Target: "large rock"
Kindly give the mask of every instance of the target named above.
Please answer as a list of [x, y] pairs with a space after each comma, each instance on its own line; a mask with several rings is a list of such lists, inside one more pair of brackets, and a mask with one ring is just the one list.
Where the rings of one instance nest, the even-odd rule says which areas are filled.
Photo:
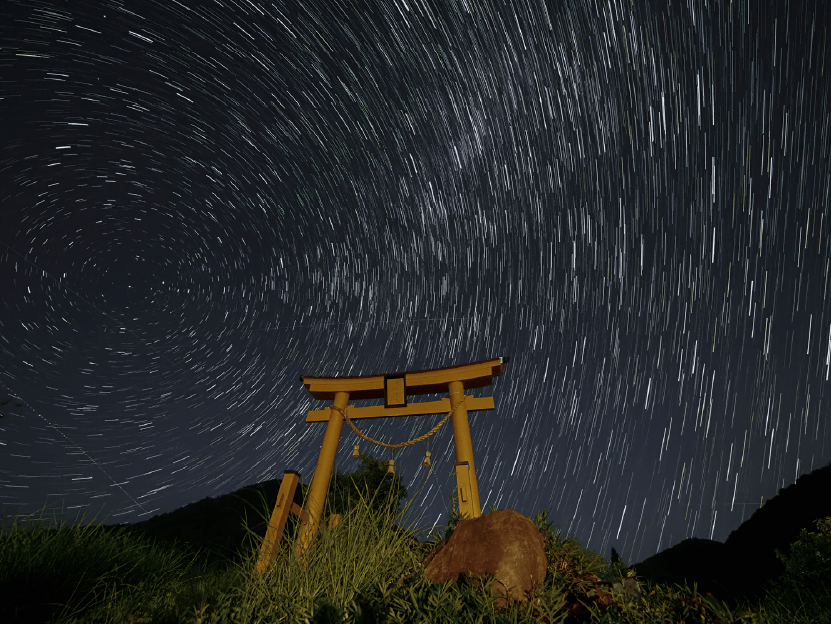
[[525, 602], [535, 587], [544, 581], [547, 570], [544, 539], [532, 521], [516, 511], [508, 509], [489, 513], [477, 518], [460, 520], [448, 539], [442, 541], [423, 561], [425, 576], [433, 582], [454, 581], [461, 576], [474, 576], [493, 575], [497, 578], [490, 587], [491, 595], [499, 595], [496, 606], [503, 608], [507, 602], [520, 601]]

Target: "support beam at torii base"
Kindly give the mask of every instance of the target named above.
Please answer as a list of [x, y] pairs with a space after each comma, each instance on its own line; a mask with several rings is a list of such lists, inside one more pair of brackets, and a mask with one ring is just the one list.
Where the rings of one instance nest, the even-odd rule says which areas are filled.
[[[292, 503], [292, 499], [297, 480], [296, 472], [284, 478], [285, 494], [282, 486], [256, 568], [259, 573], [267, 570], [276, 555], [288, 513], [294, 512], [302, 518], [296, 546], [297, 559], [301, 560], [318, 531], [344, 418], [341, 411], [347, 411], [350, 421], [363, 419], [452, 413], [459, 508], [459, 514], [474, 518], [482, 515], [467, 412], [495, 409], [493, 397], [464, 396], [465, 390], [491, 385], [493, 377], [501, 375], [508, 357], [502, 357], [464, 365], [402, 373], [347, 377], [300, 377], [303, 383], [316, 400], [333, 400], [333, 405], [322, 410], [309, 410], [306, 423], [328, 422], [309, 492], [305, 511]], [[434, 394], [448, 392], [449, 398], [431, 402], [407, 403], [407, 395]], [[385, 399], [385, 405], [358, 407], [347, 404], [350, 400]]]

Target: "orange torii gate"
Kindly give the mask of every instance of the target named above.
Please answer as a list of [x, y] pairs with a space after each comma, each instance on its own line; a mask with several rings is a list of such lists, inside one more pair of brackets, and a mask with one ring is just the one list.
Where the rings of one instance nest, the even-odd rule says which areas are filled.
[[[495, 409], [493, 397], [475, 397], [463, 394], [465, 390], [491, 385], [493, 377], [501, 375], [509, 357], [501, 357], [470, 364], [402, 373], [346, 377], [300, 377], [302, 382], [316, 400], [333, 400], [333, 405], [321, 410], [309, 410], [306, 423], [328, 422], [305, 509], [293, 502], [300, 474], [286, 470], [255, 570], [260, 574], [268, 569], [276, 556], [289, 513], [294, 513], [302, 519], [296, 547], [297, 556], [300, 561], [318, 531], [344, 418], [360, 437], [383, 446], [395, 448], [413, 444], [429, 437], [452, 416], [459, 508], [459, 514], [473, 518], [482, 516], [467, 413], [471, 411]], [[447, 413], [444, 419], [426, 435], [404, 443], [393, 445], [376, 441], [360, 433], [351, 421], [358, 419], [440, 414]], [[448, 392], [449, 398], [433, 401], [407, 404], [407, 395], [433, 394]], [[350, 398], [359, 400], [384, 398], [384, 405], [357, 407], [347, 404]], [[337, 525], [340, 517], [332, 515], [329, 529]], [[425, 464], [429, 466], [429, 452]]]

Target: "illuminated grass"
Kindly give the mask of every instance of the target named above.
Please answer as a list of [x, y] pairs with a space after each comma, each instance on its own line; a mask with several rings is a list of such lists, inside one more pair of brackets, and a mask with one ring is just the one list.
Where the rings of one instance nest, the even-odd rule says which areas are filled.
[[[638, 580], [632, 569], [621, 564], [610, 565], [605, 559], [552, 529], [543, 510], [534, 521], [544, 537], [549, 570], [544, 582], [525, 603], [513, 603], [499, 611], [487, 587], [490, 579], [463, 579], [455, 583], [432, 583], [424, 575], [421, 562], [443, 536], [435, 533], [423, 544], [410, 538], [414, 533], [396, 526], [406, 510], [379, 516], [372, 506], [373, 498], [361, 500], [345, 514], [337, 529], [322, 532], [309, 549], [305, 569], [297, 562], [293, 546], [298, 526], [281, 540], [280, 552], [270, 570], [261, 577], [253, 573], [261, 540], [251, 530], [242, 560], [230, 566], [208, 565], [175, 546], [162, 546], [123, 527], [105, 531], [93, 525], [21, 528], [17, 523], [0, 537], [0, 618], [1, 622], [108, 623], [122, 623], [377, 622], [732, 622], [828, 623], [829, 588], [806, 590], [795, 578], [783, 579], [761, 604], [741, 607], [738, 613], [731, 612], [725, 603], [687, 588], [658, 586]], [[632, 577], [641, 595], [631, 596], [621, 590], [627, 577]], [[457, 513], [451, 512], [446, 536], [460, 519]], [[323, 527], [331, 511], [326, 506]]]

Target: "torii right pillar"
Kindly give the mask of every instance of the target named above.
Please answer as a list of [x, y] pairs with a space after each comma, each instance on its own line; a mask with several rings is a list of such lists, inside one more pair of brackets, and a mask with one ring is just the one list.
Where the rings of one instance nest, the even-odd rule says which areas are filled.
[[[455, 408], [452, 414], [453, 435], [456, 458], [456, 465], [460, 515], [464, 515], [465, 510], [471, 510], [469, 514], [472, 518], [481, 517], [481, 511], [475, 465], [473, 455], [467, 410], [464, 402], [464, 386], [462, 381], [451, 381], [448, 386], [451, 409]], [[469, 483], [471, 501], [465, 501], [467, 483]]]

